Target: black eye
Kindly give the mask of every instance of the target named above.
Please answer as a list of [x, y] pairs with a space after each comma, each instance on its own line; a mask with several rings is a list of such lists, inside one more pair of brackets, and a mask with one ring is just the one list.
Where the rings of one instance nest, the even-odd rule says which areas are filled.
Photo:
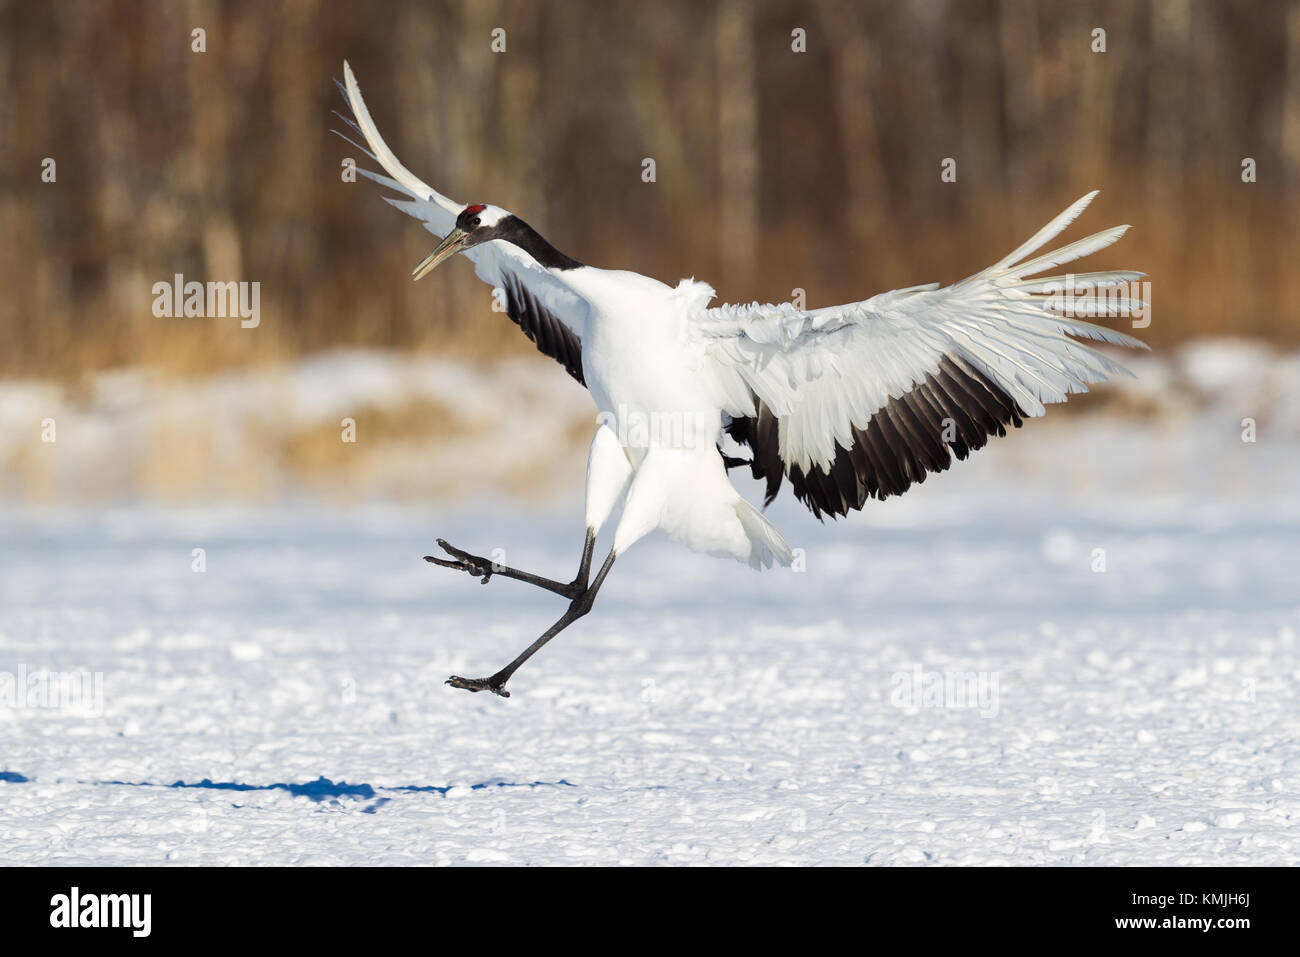
[[472, 221], [472, 225], [476, 227], [480, 226], [480, 218], [476, 217]]

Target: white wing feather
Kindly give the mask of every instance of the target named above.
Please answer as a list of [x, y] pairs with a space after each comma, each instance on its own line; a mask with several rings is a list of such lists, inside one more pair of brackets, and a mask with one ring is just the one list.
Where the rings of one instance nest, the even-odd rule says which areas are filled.
[[1013, 252], [989, 268], [948, 287], [920, 286], [887, 292], [857, 303], [803, 311], [788, 304], [727, 305], [698, 312], [692, 327], [714, 361], [732, 416], [754, 416], [757, 398], [778, 418], [781, 460], [806, 472], [814, 465], [829, 471], [837, 446], [851, 448], [854, 427], [864, 428], [872, 415], [938, 371], [944, 357], [969, 363], [1012, 397], [1027, 416], [1043, 415], [1045, 403], [1063, 402], [1069, 394], [1087, 390], [1087, 384], [1127, 370], [1070, 336], [1145, 349], [1140, 340], [1062, 313], [1068, 307], [1075, 315], [1112, 316], [1143, 307], [1141, 301], [1104, 295], [1098, 292], [1142, 277], [1142, 272], [1112, 271], [1025, 281], [1025, 277], [1059, 266], [1111, 245], [1128, 227], [1111, 228], [1023, 262], [1072, 223], [1096, 195], [1095, 191], [1079, 199]]
[[[394, 207], [420, 221], [429, 232], [441, 239], [451, 231], [464, 206], [435, 190], [408, 170], [386, 144], [369, 113], [349, 64], [345, 60], [343, 92], [356, 121], [341, 117], [363, 137], [368, 149], [341, 133], [335, 133], [378, 162], [389, 175], [358, 168], [361, 175], [395, 192], [406, 195], [407, 199], [384, 198]], [[526, 252], [507, 242], [495, 239], [461, 253], [474, 262], [476, 275], [495, 289], [502, 288], [506, 273], [523, 286], [543, 307], [581, 339], [588, 311], [587, 302], [553, 277]]]

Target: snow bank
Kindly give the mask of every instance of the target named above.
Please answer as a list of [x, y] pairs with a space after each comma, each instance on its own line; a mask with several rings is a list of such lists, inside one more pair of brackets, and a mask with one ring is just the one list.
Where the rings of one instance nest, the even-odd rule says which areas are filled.
[[[325, 354], [288, 367], [234, 372], [195, 381], [175, 381], [140, 369], [101, 374], [75, 389], [44, 382], [0, 381], [0, 499], [75, 503], [161, 499], [182, 502], [279, 500], [304, 494], [335, 499], [456, 500], [475, 494], [546, 500], [581, 483], [594, 410], [587, 395], [555, 364], [529, 355], [487, 366], [369, 351]], [[1053, 408], [1010, 441], [995, 442], [973, 459], [983, 471], [1025, 472], [1090, 461], [1087, 435], [1100, 429], [1102, 446], [1116, 444], [1117, 459], [1144, 466], [1132, 475], [1133, 484], [1178, 484], [1190, 474], [1208, 473], [1210, 483], [1230, 483], [1235, 457], [1215, 453], [1231, 435], [1241, 453], [1242, 419], [1254, 420], [1256, 452], [1300, 441], [1300, 356], [1233, 339], [1199, 342], [1169, 355], [1122, 355], [1138, 376], [1104, 385], [1075, 409]], [[355, 442], [344, 441], [348, 420], [355, 423]], [[56, 442], [43, 441], [52, 423]]]

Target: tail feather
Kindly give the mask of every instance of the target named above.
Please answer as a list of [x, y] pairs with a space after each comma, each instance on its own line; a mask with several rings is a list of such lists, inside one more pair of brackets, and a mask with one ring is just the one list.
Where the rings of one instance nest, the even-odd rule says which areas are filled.
[[770, 567], [774, 562], [786, 566], [792, 565], [793, 553], [783, 536], [762, 514], [758, 509], [746, 500], [738, 497], [734, 506], [745, 533], [751, 544], [751, 551], [747, 562], [756, 569]]

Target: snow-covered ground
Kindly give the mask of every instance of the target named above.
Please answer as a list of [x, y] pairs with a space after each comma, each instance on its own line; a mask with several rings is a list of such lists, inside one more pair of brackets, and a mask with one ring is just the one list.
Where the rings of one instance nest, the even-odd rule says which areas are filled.
[[[271, 505], [7, 505], [0, 509], [0, 697], [7, 674], [27, 682], [0, 705], [0, 826], [7, 863], [346, 864], [460, 863], [1297, 864], [1300, 856], [1300, 451], [1283, 399], [1229, 393], [1172, 414], [1048, 415], [903, 497], [823, 527], [784, 495], [769, 513], [804, 556], [804, 570], [759, 573], [650, 539], [618, 563], [594, 611], [520, 669], [509, 701], [445, 687], [448, 674], [484, 675], [505, 663], [562, 612], [562, 600], [509, 580], [478, 581], [423, 563], [436, 537], [557, 578], [571, 575], [580, 545], [580, 503], [567, 495], [542, 507], [463, 500], [442, 505], [311, 502]], [[42, 707], [40, 669], [91, 675], [85, 707]], [[1241, 441], [1243, 417], [1258, 418], [1258, 442]]]

